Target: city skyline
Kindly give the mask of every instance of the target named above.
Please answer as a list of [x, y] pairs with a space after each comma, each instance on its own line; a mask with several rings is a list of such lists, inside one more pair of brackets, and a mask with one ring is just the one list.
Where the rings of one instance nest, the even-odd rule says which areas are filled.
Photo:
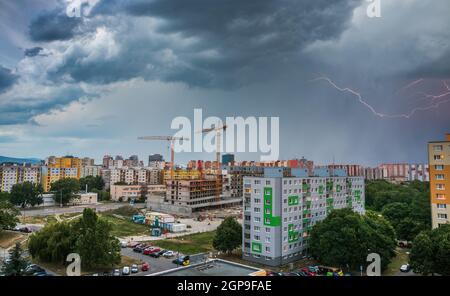
[[[137, 155], [144, 161], [149, 154], [159, 153], [170, 159], [166, 143], [140, 142], [136, 137], [150, 135], [172, 135], [177, 131], [170, 129], [171, 120], [178, 116], [193, 117], [194, 108], [202, 108], [205, 116], [280, 117], [280, 159], [307, 158], [319, 163], [349, 163], [367, 165], [396, 162], [427, 163], [426, 143], [450, 131], [450, 105], [448, 91], [450, 35], [448, 31], [450, 8], [445, 1], [381, 1], [381, 18], [369, 18], [366, 13], [368, 2], [355, 0], [325, 1], [260, 1], [256, 4], [239, 1], [218, 1], [214, 5], [205, 1], [184, 2], [176, 1], [90, 1], [89, 11], [78, 18], [66, 16], [67, 1], [21, 1], [0, 1], [1, 26], [0, 69], [0, 155], [15, 157], [35, 157], [43, 159], [50, 155], [72, 155], [93, 157], [98, 163], [105, 154]], [[214, 160], [214, 153], [176, 153], [176, 162], [185, 163], [192, 159]], [[258, 160], [259, 153], [235, 153], [237, 159]]]

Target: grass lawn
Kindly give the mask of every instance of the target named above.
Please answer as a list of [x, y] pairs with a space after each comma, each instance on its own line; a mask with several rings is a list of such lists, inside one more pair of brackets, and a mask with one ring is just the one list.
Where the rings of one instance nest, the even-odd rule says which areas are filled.
[[392, 258], [392, 260], [388, 267], [383, 273], [383, 275], [388, 276], [392, 276], [399, 272], [401, 265], [405, 264], [409, 262], [409, 255], [406, 253], [410, 251], [409, 249], [405, 249], [397, 248], [396, 251], [396, 256]]
[[4, 231], [0, 232], [0, 247], [6, 249], [14, 245], [16, 242], [21, 241], [24, 239], [25, 235], [21, 233], [17, 232], [7, 231]]
[[55, 215], [41, 216], [24, 216], [22, 215], [18, 217], [21, 224], [45, 224], [51, 222], [55, 222], [56, 220], [57, 219], [53, 216]]
[[150, 228], [145, 225], [135, 223], [130, 220], [126, 219], [122, 219], [106, 214], [108, 215], [101, 214], [100, 216], [112, 224], [113, 228], [111, 234], [115, 236], [122, 237], [128, 236], [150, 234]]
[[190, 255], [204, 252], [208, 252], [213, 250], [212, 242], [215, 234], [215, 230], [210, 232], [207, 232], [192, 234], [180, 237], [161, 240], [151, 242], [161, 248], [162, 248], [180, 252], [184, 254], [190, 254]]

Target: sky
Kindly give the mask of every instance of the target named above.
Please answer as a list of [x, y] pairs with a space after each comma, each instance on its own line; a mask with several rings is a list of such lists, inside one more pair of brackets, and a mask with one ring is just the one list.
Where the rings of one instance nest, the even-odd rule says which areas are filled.
[[[448, 0], [381, 0], [380, 17], [369, 17], [367, 13], [369, 2], [365, 0], [260, 0], [256, 1], [226, 0], [0, 0], [0, 155], [15, 157], [35, 157], [43, 159], [49, 155], [91, 157], [100, 161], [105, 154], [129, 156], [135, 154], [145, 161], [149, 154], [159, 153], [169, 158], [167, 142], [139, 141], [137, 136], [174, 135], [177, 130], [171, 129], [171, 121], [179, 115], [193, 119], [195, 109], [202, 109], [204, 117], [279, 117], [279, 159], [305, 157], [321, 164], [332, 162], [371, 165], [393, 162], [427, 162], [427, 141], [442, 140], [450, 130], [450, 7]], [[176, 153], [176, 162], [185, 163], [191, 159], [214, 159], [214, 153]], [[236, 154], [238, 160], [259, 160], [260, 152]], [[76, 1], [84, 2], [78, 18], [76, 11]]]

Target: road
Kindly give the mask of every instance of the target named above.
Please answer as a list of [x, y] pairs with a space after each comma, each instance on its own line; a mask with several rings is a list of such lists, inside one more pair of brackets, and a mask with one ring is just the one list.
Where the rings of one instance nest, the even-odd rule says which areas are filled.
[[[100, 212], [109, 210], [113, 210], [130, 204], [126, 203], [107, 203], [105, 204], [83, 205], [78, 206], [60, 207], [55, 207], [38, 209], [24, 210], [21, 211], [21, 215], [26, 216], [42, 216], [60, 214], [76, 213], [80, 213], [86, 208], [92, 208], [96, 209], [96, 211]], [[146, 205], [144, 204], [134, 204], [133, 207], [140, 208]]]

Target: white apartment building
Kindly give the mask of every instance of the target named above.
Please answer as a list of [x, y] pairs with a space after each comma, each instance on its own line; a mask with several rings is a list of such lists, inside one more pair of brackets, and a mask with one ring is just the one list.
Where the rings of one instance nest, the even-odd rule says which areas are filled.
[[311, 176], [306, 169], [292, 169], [287, 176], [284, 168], [265, 168], [263, 177], [244, 177], [244, 204], [243, 243], [242, 247], [243, 259], [272, 266], [282, 265], [302, 258], [307, 255], [309, 234], [313, 226], [319, 221], [323, 220], [333, 209], [350, 208], [359, 213], [364, 213], [364, 177], [347, 177], [345, 170], [331, 170], [325, 169], [315, 170]]
[[0, 191], [10, 192], [12, 188], [15, 184], [26, 182], [31, 182], [37, 184], [40, 182], [40, 168], [37, 166], [10, 165], [9, 165], [2, 165], [0, 168]]

